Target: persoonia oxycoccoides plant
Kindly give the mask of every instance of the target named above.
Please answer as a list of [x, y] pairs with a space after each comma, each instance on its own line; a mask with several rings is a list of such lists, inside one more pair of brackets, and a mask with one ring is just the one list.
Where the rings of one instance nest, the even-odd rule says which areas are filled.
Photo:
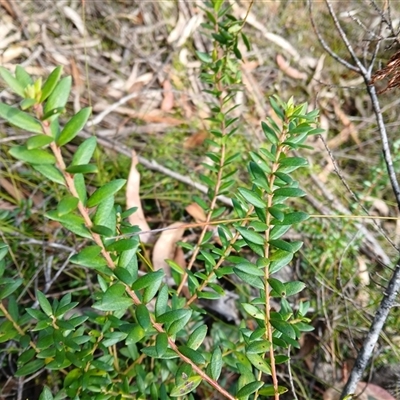
[[[212, 44], [210, 52], [197, 54], [202, 65], [201, 78], [206, 83], [211, 115], [209, 119], [211, 139], [206, 172], [199, 177], [209, 188], [208, 196], [194, 198], [208, 216], [196, 243], [182, 243], [191, 255], [185, 270], [170, 260], [172, 279], [165, 279], [164, 270], [153, 271], [150, 260], [142, 261], [147, 255], [141, 251], [138, 228], [129, 224], [127, 218], [135, 209], [125, 210], [115, 202], [115, 195], [124, 187], [125, 179], [116, 179], [92, 190], [88, 184], [99, 171], [92, 158], [97, 145], [95, 136], [81, 141], [79, 134], [90, 117], [91, 108], [84, 108], [65, 121], [64, 117], [71, 86], [71, 76], [62, 77], [62, 67], [55, 68], [45, 81], [35, 80], [21, 67], [17, 65], [14, 75], [1, 66], [0, 74], [9, 89], [22, 100], [16, 105], [0, 104], [0, 117], [16, 128], [32, 134], [25, 142], [10, 147], [8, 153], [57, 187], [56, 206], [47, 210], [40, 218], [56, 221], [63, 226], [64, 232], [76, 238], [76, 253], [68, 261], [79, 269], [85, 269], [95, 283], [92, 294], [88, 292], [91, 309], [82, 311], [81, 304], [87, 305], [89, 300], [69, 293], [50, 301], [39, 286], [33, 299], [25, 295], [30, 277], [16, 271], [8, 251], [10, 246], [14, 253], [19, 244], [13, 239], [0, 244], [0, 343], [8, 345], [1, 352], [10, 356], [2, 359], [3, 366], [10, 357], [16, 364], [15, 377], [25, 379], [36, 377], [44, 387], [41, 399], [128, 399], [209, 398], [218, 391], [220, 398], [237, 399], [277, 398], [288, 389], [279, 384], [277, 364], [289, 363], [288, 348], [299, 347], [298, 340], [302, 332], [311, 330], [307, 316], [308, 302], [297, 301], [295, 296], [306, 286], [300, 281], [283, 282], [275, 274], [290, 263], [303, 242], [283, 239], [284, 234], [292, 227], [306, 220], [309, 215], [296, 209], [293, 199], [306, 195], [292, 173], [308, 164], [304, 158], [292, 155], [290, 151], [304, 148], [307, 137], [322, 132], [317, 126], [318, 111], [308, 111], [307, 104], [295, 105], [292, 99], [285, 103], [275, 96], [269, 100], [276, 117], [261, 123], [266, 143], [248, 154], [248, 186], [236, 188], [233, 164], [238, 157], [230, 147], [230, 139], [240, 128], [240, 121], [232, 115], [235, 108], [234, 97], [241, 85], [239, 40], [250, 46], [249, 41], [242, 31], [244, 22], [234, 18], [221, 0], [203, 4], [207, 21], [203, 27]], [[225, 299], [227, 281], [234, 285], [238, 294], [236, 300], [241, 315], [239, 324], [216, 321], [210, 330], [205, 323], [208, 313], [201, 304]], [[217, 203], [220, 195], [230, 196], [233, 209], [228, 210]], [[217, 221], [218, 242], [206, 228]], [[272, 299], [279, 307], [272, 308]], [[71, 157], [71, 144], [75, 149]]]

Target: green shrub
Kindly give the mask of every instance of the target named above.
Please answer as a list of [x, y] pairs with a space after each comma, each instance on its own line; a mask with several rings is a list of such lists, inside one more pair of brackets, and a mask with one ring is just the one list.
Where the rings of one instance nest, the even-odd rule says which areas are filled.
[[[201, 77], [210, 96], [210, 143], [208, 173], [199, 177], [208, 187], [208, 201], [199, 197], [195, 199], [207, 214], [207, 223], [222, 219], [229, 212], [218, 204], [218, 195], [231, 197], [233, 209], [229, 221], [218, 223], [219, 244], [213, 243], [205, 225], [196, 244], [183, 244], [193, 254], [185, 271], [171, 261], [174, 285], [167, 285], [163, 270], [153, 271], [150, 260], [141, 268], [138, 255], [143, 258], [137, 227], [131, 226], [126, 219], [135, 209], [123, 211], [115, 202], [115, 195], [124, 187], [125, 179], [115, 179], [89, 193], [87, 180], [98, 172], [92, 158], [97, 145], [95, 136], [80, 142], [78, 136], [90, 117], [91, 108], [83, 108], [64, 124], [60, 123], [71, 89], [71, 77], [62, 77], [62, 67], [57, 67], [42, 85], [41, 79], [35, 81], [20, 65], [13, 75], [2, 67], [0, 73], [9, 88], [22, 99], [18, 107], [0, 103], [0, 117], [12, 125], [33, 134], [25, 143], [10, 148], [10, 155], [40, 173], [46, 181], [53, 182], [63, 194], [58, 204], [40, 217], [56, 221], [76, 237], [77, 253], [68, 260], [79, 269], [92, 271], [98, 278], [89, 299], [76, 298], [70, 293], [52, 301], [39, 289], [34, 294], [40, 308], [21, 300], [27, 283], [25, 277], [17, 277], [6, 244], [0, 244], [0, 343], [13, 343], [5, 350], [18, 356], [16, 377], [31, 377], [40, 371], [48, 370], [47, 384], [42, 393], [41, 399], [126, 399], [165, 399], [176, 397], [192, 399], [196, 391], [208, 399], [215, 390], [228, 399], [278, 398], [287, 389], [279, 385], [276, 365], [290, 362], [287, 348], [297, 347], [301, 332], [312, 330], [307, 317], [308, 303], [294, 300], [294, 305], [288, 301], [306, 286], [300, 281], [281, 282], [275, 274], [290, 263], [303, 242], [283, 240], [282, 236], [293, 226], [307, 219], [309, 215], [296, 209], [292, 199], [306, 195], [291, 173], [308, 164], [304, 158], [290, 155], [291, 151], [304, 147], [307, 137], [321, 132], [316, 126], [318, 111], [308, 111], [307, 104], [295, 105], [292, 100], [283, 103], [276, 95], [269, 100], [276, 117], [262, 123], [266, 144], [248, 155], [249, 185], [231, 193], [236, 181], [230, 164], [242, 154], [230, 154], [230, 139], [241, 126], [233, 115], [235, 94], [241, 87], [239, 39], [249, 46], [249, 42], [242, 32], [244, 21], [237, 21], [220, 0], [206, 5], [207, 22], [203, 26], [214, 45], [210, 53], [197, 53], [202, 65]], [[224, 280], [232, 281], [239, 290], [241, 321], [239, 325], [216, 323], [209, 333], [205, 320], [207, 316], [198, 299], [214, 301], [225, 297]], [[66, 145], [80, 143], [72, 159], [67, 156]], [[280, 304], [280, 310], [271, 309], [272, 298]], [[93, 310], [82, 312], [81, 307], [89, 302]], [[232, 373], [237, 379], [227, 379]], [[250, 262], [249, 252], [255, 255]]]

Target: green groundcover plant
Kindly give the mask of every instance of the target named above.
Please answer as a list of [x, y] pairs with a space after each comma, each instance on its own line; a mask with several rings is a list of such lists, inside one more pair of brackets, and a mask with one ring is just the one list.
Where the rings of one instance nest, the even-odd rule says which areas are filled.
[[[242, 31], [244, 21], [236, 20], [221, 0], [205, 4], [206, 23], [202, 26], [212, 45], [210, 53], [196, 53], [202, 65], [201, 78], [206, 85], [210, 101], [210, 133], [207, 172], [199, 177], [209, 188], [207, 198], [197, 197], [193, 199], [207, 212], [206, 224], [223, 218], [230, 211], [229, 221], [218, 223], [218, 244], [212, 240], [212, 234], [204, 227], [196, 243], [181, 243], [191, 256], [186, 271], [170, 260], [172, 279], [167, 280], [162, 270], [154, 271], [141, 246], [138, 228], [129, 224], [127, 219], [136, 209], [125, 210], [115, 202], [115, 195], [124, 187], [125, 179], [116, 179], [92, 191], [87, 183], [98, 171], [93, 159], [97, 144], [95, 135], [83, 141], [78, 137], [90, 117], [91, 108], [84, 108], [63, 122], [71, 87], [71, 76], [63, 76], [61, 67], [55, 68], [45, 81], [35, 80], [20, 65], [13, 74], [1, 67], [0, 73], [8, 88], [21, 99], [17, 105], [0, 104], [0, 117], [16, 128], [32, 134], [26, 141], [9, 149], [9, 154], [59, 187], [62, 194], [56, 205], [40, 217], [59, 222], [68, 234], [75, 236], [77, 252], [68, 261], [96, 276], [95, 292], [90, 294], [91, 310], [81, 312], [83, 298], [67, 294], [51, 301], [39, 287], [35, 294], [36, 305], [19, 299], [29, 279], [16, 273], [6, 243], [0, 243], [0, 343], [10, 344], [5, 351], [13, 355], [16, 362], [16, 377], [31, 377], [43, 375], [41, 399], [138, 399], [209, 398], [217, 391], [222, 398], [235, 399], [279, 398], [287, 389], [278, 383], [277, 364], [290, 363], [288, 348], [298, 348], [301, 332], [313, 330], [306, 315], [310, 304], [296, 300], [296, 296], [306, 286], [300, 281], [283, 282], [274, 275], [289, 264], [302, 245], [302, 241], [289, 241], [281, 238], [292, 227], [306, 220], [309, 215], [296, 209], [293, 199], [306, 195], [292, 173], [307, 164], [304, 158], [292, 155], [291, 151], [305, 147], [306, 137], [322, 132], [316, 127], [318, 112], [308, 110], [307, 104], [294, 105], [293, 99], [283, 103], [276, 95], [269, 100], [276, 117], [261, 123], [266, 143], [248, 154], [248, 186], [235, 189], [233, 161], [241, 154], [231, 154], [230, 139], [240, 127], [238, 118], [233, 116], [235, 94], [241, 89], [239, 40], [249, 47], [249, 41]], [[225, 297], [224, 284], [227, 280], [234, 283], [239, 294], [240, 325], [219, 323], [218, 329], [209, 329], [205, 323], [206, 313], [198, 300], [214, 301]], [[230, 196], [233, 206], [231, 211], [218, 204], [219, 195]], [[66, 147], [72, 144], [77, 147], [72, 157]], [[271, 309], [271, 299], [279, 303], [279, 309]], [[15, 250], [19, 243], [9, 243]]]

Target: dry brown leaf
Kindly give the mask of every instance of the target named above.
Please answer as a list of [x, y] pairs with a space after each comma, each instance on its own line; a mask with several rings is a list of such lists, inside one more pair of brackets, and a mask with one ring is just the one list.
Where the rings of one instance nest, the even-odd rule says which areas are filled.
[[[142, 231], [149, 231], [150, 229], [149, 225], [147, 224], [141, 204], [140, 195], [140, 175], [136, 167], [138, 163], [138, 159], [135, 151], [132, 151], [132, 162], [126, 188], [126, 198], [127, 208], [137, 207], [136, 212], [129, 216], [129, 222], [133, 225], [139, 226]], [[140, 236], [142, 243], [148, 243], [151, 237], [151, 233], [146, 233], [141, 235]]]
[[162, 232], [159, 238], [154, 246], [152, 258], [153, 266], [155, 270], [163, 269], [166, 275], [170, 277], [170, 269], [169, 265], [164, 261], [167, 259], [174, 259], [176, 247], [176, 243], [181, 239], [183, 235], [185, 230], [182, 226], [186, 225], [181, 222], [177, 222], [167, 227], [170, 228], [176, 228], [174, 229], [168, 229]]
[[63, 11], [66, 17], [71, 20], [71, 21], [75, 26], [81, 35], [81, 36], [85, 36], [85, 26], [83, 21], [80, 15], [72, 8], [68, 6], [63, 6]]
[[0, 187], [1, 187], [12, 197], [18, 202], [25, 198], [22, 192], [6, 179], [0, 177]]
[[337, 136], [332, 139], [328, 141], [328, 148], [334, 149], [338, 147], [349, 139], [349, 136], [351, 136], [355, 143], [359, 145], [362, 144], [358, 136], [358, 132], [355, 126], [344, 112], [340, 107], [338, 103], [335, 100], [334, 105], [334, 110], [337, 117], [344, 126], [344, 128]]
[[163, 95], [163, 99], [161, 105], [161, 110], [167, 112], [171, 111], [173, 109], [174, 105], [174, 94], [172, 90], [173, 89], [171, 84], [169, 80], [165, 80], [163, 83], [163, 91], [164, 89]]
[[307, 75], [307, 74], [298, 70], [293, 67], [290, 66], [290, 65], [280, 53], [276, 57], [276, 61], [279, 68], [288, 76], [294, 79], [301, 80], [306, 80], [308, 76]]
[[[391, 394], [381, 387], [374, 384], [368, 384], [365, 382], [358, 382], [357, 388], [355, 392], [358, 400], [396, 400]], [[339, 400], [343, 384], [337, 384], [335, 388], [330, 388], [326, 390], [323, 396], [323, 400]]]
[[204, 142], [208, 135], [206, 131], [197, 131], [197, 132], [185, 139], [183, 146], [186, 149], [193, 149], [199, 146]]
[[186, 212], [197, 222], [204, 222], [206, 219], [206, 214], [204, 210], [196, 203], [192, 203], [185, 208]]
[[365, 287], [369, 285], [370, 281], [370, 277], [367, 266], [366, 259], [362, 256], [357, 256], [358, 266], [358, 277], [360, 281], [360, 288], [358, 292], [356, 300], [364, 307], [368, 305], [370, 297]]
[[15, 210], [18, 207], [8, 202], [1, 199], [0, 200], [0, 210], [11, 211]]

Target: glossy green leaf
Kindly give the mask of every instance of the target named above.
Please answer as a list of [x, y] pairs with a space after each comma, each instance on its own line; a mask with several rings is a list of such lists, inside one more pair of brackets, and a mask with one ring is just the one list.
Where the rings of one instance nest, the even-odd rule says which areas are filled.
[[50, 164], [54, 164], [56, 161], [54, 156], [45, 150], [37, 149], [28, 150], [25, 146], [13, 146], [8, 152], [15, 158], [30, 164], [43, 164], [41, 165]]
[[264, 237], [257, 233], [252, 230], [242, 227], [237, 226], [236, 229], [242, 236], [243, 238], [247, 243], [250, 242], [260, 245], [264, 245], [265, 239]]
[[186, 357], [198, 365], [199, 364], [204, 364], [205, 362], [205, 360], [201, 353], [188, 347], [184, 345], [180, 345], [182, 346], [178, 346], [178, 350]]
[[265, 340], [255, 340], [250, 343], [246, 348], [246, 353], [249, 354], [264, 354], [268, 351], [269, 351], [271, 346], [269, 342]]
[[65, 227], [72, 232], [80, 236], [90, 239], [92, 239], [92, 236], [89, 230], [85, 227], [85, 223], [82, 217], [72, 214], [61, 215], [63, 216], [58, 215], [57, 211], [50, 211], [45, 214], [46, 217], [59, 222]]
[[253, 318], [263, 320], [265, 319], [265, 315], [264, 314], [260, 309], [253, 305], [249, 303], [242, 303], [242, 305], [246, 312]]
[[[58, 120], [55, 118], [53, 117], [57, 117], [66, 110], [65, 109], [64, 107], [60, 107], [51, 110], [44, 114], [41, 118], [42, 121], [45, 121], [50, 120], [51, 122], [56, 121], [57, 128], [59, 128], [59, 127]], [[57, 135], [52, 134], [52, 136], [53, 138], [58, 136], [59, 132], [59, 129], [57, 131]]]
[[166, 312], [168, 305], [168, 296], [169, 298], [168, 291], [168, 287], [167, 285], [163, 285], [160, 290], [156, 300], [155, 309], [155, 314], [156, 318]]
[[223, 361], [222, 358], [222, 354], [221, 349], [217, 346], [214, 350], [212, 354], [211, 360], [209, 365], [210, 367], [210, 373], [211, 377], [215, 380], [218, 380], [222, 370]]
[[41, 308], [47, 316], [49, 316], [53, 315], [53, 311], [50, 303], [47, 298], [41, 291], [37, 290], [36, 293], [36, 297], [38, 301]]
[[13, 92], [22, 97], [25, 97], [25, 91], [24, 93], [25, 86], [17, 79], [5, 68], [1, 66], [0, 67], [0, 74], [2, 78]]
[[276, 196], [289, 197], [301, 197], [306, 195], [306, 194], [302, 189], [298, 188], [279, 188], [274, 191], [274, 195]]
[[41, 123], [36, 119], [28, 114], [6, 104], [0, 102], [0, 117], [1, 117], [11, 124], [26, 131], [39, 134], [43, 134], [43, 129]]
[[268, 375], [271, 375], [271, 368], [267, 360], [258, 354], [250, 353], [246, 353], [247, 358], [256, 369], [261, 371]]
[[284, 267], [289, 264], [289, 263], [293, 258], [293, 253], [284, 251], [285, 250], [278, 250], [269, 258], [271, 259], [271, 263], [269, 268], [270, 272], [271, 275], [277, 272]]
[[132, 328], [131, 328], [125, 341], [127, 346], [138, 342], [145, 336], [145, 331], [141, 325], [137, 324], [133, 324]]
[[256, 266], [256, 265], [251, 263], [248, 261], [244, 261], [235, 265], [235, 269], [242, 271], [251, 275], [260, 276], [264, 276], [264, 271]]
[[7, 298], [9, 296], [18, 289], [19, 286], [23, 283], [23, 279], [19, 278], [15, 279], [13, 279], [12, 282], [9, 282], [2, 287], [0, 288], [0, 300]]
[[[105, 347], [109, 347], [114, 345], [118, 343], [127, 338], [128, 334], [123, 332], [114, 331], [106, 334], [104, 340], [103, 338], [102, 343]], [[107, 370], [109, 369], [105, 369], [103, 370]]]
[[272, 143], [272, 144], [277, 145], [279, 141], [277, 136], [274, 130], [267, 124], [263, 121], [261, 123], [262, 129], [266, 138]]
[[190, 312], [185, 314], [180, 318], [178, 318], [171, 323], [169, 325], [167, 329], [168, 334], [172, 336], [177, 334], [178, 332], [186, 327], [190, 319], [192, 314], [192, 310], [186, 310]]
[[23, 99], [20, 103], [20, 107], [23, 111], [28, 109], [34, 105], [35, 103], [36, 105], [36, 100], [31, 98], [25, 98], [27, 99]]
[[270, 321], [272, 326], [280, 332], [281, 332], [291, 338], [294, 339], [296, 338], [296, 335], [292, 325], [285, 321], [278, 319], [272, 319], [271, 317]]
[[275, 218], [280, 221], [283, 221], [285, 215], [281, 210], [280, 208], [272, 206], [268, 208], [269, 213]]
[[35, 360], [30, 362], [26, 364], [17, 370], [14, 376], [19, 377], [30, 375], [36, 372], [45, 366], [45, 361], [42, 359], [37, 359]]
[[190, 335], [187, 341], [187, 346], [193, 349], [193, 350], [197, 350], [203, 342], [206, 336], [208, 330], [207, 325], [201, 325], [195, 329]]
[[246, 201], [253, 205], [253, 206], [261, 208], [265, 208], [266, 204], [256, 192], [249, 190], [245, 188], [239, 188], [238, 190], [240, 194], [244, 197]]
[[28, 150], [39, 148], [46, 146], [55, 140], [51, 137], [43, 134], [39, 134], [29, 138], [26, 142], [26, 146]]
[[72, 165], [66, 168], [66, 172], [73, 174], [79, 173], [83, 174], [90, 173], [96, 173], [98, 172], [98, 168], [97, 165], [93, 164], [85, 164], [83, 165]]
[[71, 165], [84, 165], [89, 164], [97, 145], [97, 140], [95, 136], [92, 136], [81, 143], [75, 153], [73, 157]]
[[285, 214], [285, 216], [282, 222], [282, 225], [293, 225], [293, 224], [302, 222], [308, 219], [309, 217], [310, 216], [306, 213], [301, 211], [296, 211], [298, 212], [293, 212]]
[[71, 118], [66, 124], [64, 128], [60, 133], [56, 141], [58, 146], [62, 146], [68, 143], [75, 138], [76, 135], [82, 130], [86, 123], [91, 113], [91, 107], [87, 107], [82, 109]]
[[59, 203], [57, 207], [57, 211], [60, 216], [67, 214], [73, 211], [77, 208], [79, 201], [79, 199], [71, 195], [66, 195], [68, 196], [63, 197]]
[[262, 280], [257, 276], [249, 274], [241, 270], [239, 270], [235, 268], [233, 268], [234, 273], [241, 279], [249, 285], [259, 289], [264, 290], [265, 286]]
[[161, 356], [159, 356], [156, 350], [155, 346], [147, 346], [149, 347], [142, 348], [141, 351], [143, 353], [149, 356], [149, 357], [156, 358], [165, 359], [163, 360], [173, 359], [178, 357], [176, 353], [171, 349], [168, 348], [165, 353]]
[[125, 286], [121, 283], [116, 283], [108, 288], [104, 294], [101, 300], [93, 304], [93, 308], [97, 309], [101, 311], [120, 311], [126, 309], [132, 305], [133, 305], [133, 300], [125, 295]]
[[286, 289], [284, 283], [283, 283], [279, 280], [274, 278], [270, 278], [269, 277], [268, 282], [272, 288], [276, 293], [279, 297], [285, 297], [286, 295]]
[[168, 335], [165, 333], [159, 333], [156, 338], [156, 345], [155, 343], [156, 350], [158, 354], [160, 357], [164, 355], [166, 353], [168, 346]]
[[189, 309], [175, 309], [177, 310], [168, 311], [165, 313], [159, 316], [157, 316], [157, 322], [162, 324], [165, 323], [171, 323], [178, 319], [185, 318], [191, 315], [192, 311]]
[[107, 265], [106, 260], [100, 255], [101, 251], [101, 247], [96, 245], [90, 245], [92, 246], [87, 246], [83, 248], [80, 252], [74, 255], [70, 259], [70, 261], [75, 264], [80, 265], [87, 267], [94, 268], [99, 268]]
[[[110, 244], [106, 246], [106, 250], [112, 252], [116, 251], [117, 252], [121, 252], [133, 249], [138, 247], [138, 240], [135, 236], [133, 238], [117, 240]], [[157, 272], [161, 272], [163, 271], [159, 271]], [[144, 278], [145, 276], [141, 277]]]
[[197, 51], [196, 50], [196, 54], [198, 58], [199, 58], [201, 62], [208, 64], [212, 62], [212, 58], [211, 57], [208, 53]]
[[296, 294], [302, 291], [306, 286], [303, 282], [299, 281], [291, 281], [285, 283], [286, 296], [291, 296]]
[[64, 108], [67, 102], [70, 93], [72, 80], [71, 76], [63, 78], [57, 83], [55, 87], [51, 92], [46, 102], [44, 109], [45, 114], [56, 108]]
[[[52, 93], [58, 82], [62, 73], [62, 66], [57, 66], [50, 74], [43, 85], [42, 90], [40, 101], [41, 102], [45, 101], [50, 95]], [[66, 106], [64, 104], [62, 107]]]
[[15, 76], [16, 78], [22, 86], [24, 89], [27, 86], [34, 83], [31, 77], [22, 66], [18, 65], [17, 64], [15, 71]]
[[299, 167], [308, 165], [308, 164], [307, 160], [301, 157], [287, 157], [279, 160], [280, 167], [281, 166], [292, 166]]
[[59, 169], [57, 168], [53, 165], [48, 164], [38, 165], [32, 164], [32, 166], [35, 170], [39, 172], [46, 178], [52, 181], [61, 185], [65, 186], [65, 181], [63, 176]]
[[[254, 164], [265, 174], [270, 174], [272, 171], [270, 165], [266, 162], [267, 161], [258, 154], [253, 152], [249, 152], [249, 154], [252, 159]], [[261, 178], [261, 180], [265, 186], [269, 187], [268, 181], [266, 181], [266, 177], [258, 176], [254, 176], [254, 179]], [[254, 172], [253, 169], [252, 172]]]
[[138, 279], [136, 281], [132, 286], [133, 291], [134, 290], [140, 290], [148, 287], [157, 283], [161, 283], [162, 280], [164, 276], [164, 271], [162, 270], [156, 270], [158, 271], [150, 272], [142, 276]]
[[284, 121], [284, 114], [283, 110], [279, 106], [276, 101], [274, 97], [271, 96], [269, 99], [270, 104], [273, 109], [278, 117], [281, 121]]
[[84, 205], [86, 205], [87, 195], [85, 181], [84, 175], [82, 174], [75, 174], [73, 177], [74, 184], [80, 200], [83, 204]]
[[[259, 394], [262, 396], [271, 397], [275, 396], [275, 389], [273, 385], [271, 384], [267, 385], [266, 385], [260, 389]], [[283, 394], [287, 392], [288, 390], [287, 388], [280, 386], [278, 386], [278, 392], [279, 394]]]
[[113, 196], [117, 192], [125, 185], [126, 181], [125, 179], [117, 179], [110, 182], [99, 188], [91, 195], [87, 201], [87, 206], [90, 208], [94, 207], [107, 198]]
[[[4, 259], [3, 258], [7, 255], [8, 251], [8, 245], [4, 244], [6, 243], [0, 242], [0, 261]], [[0, 277], [2, 276], [0, 273]]]
[[289, 225], [275, 225], [270, 232], [270, 239], [273, 240], [279, 239], [281, 237], [292, 227]]
[[255, 381], [250, 383], [249, 383], [241, 388], [236, 394], [236, 397], [239, 398], [246, 397], [254, 393], [264, 385], [264, 382], [259, 381]]
[[169, 396], [174, 397], [181, 397], [195, 390], [197, 386], [201, 383], [202, 379], [200, 376], [195, 375], [190, 377], [184, 382], [177, 386], [174, 386], [169, 395]]
[[150, 327], [151, 323], [150, 316], [149, 312], [146, 306], [142, 304], [140, 304], [136, 306], [136, 317], [138, 321], [138, 322], [143, 329], [146, 330]]
[[270, 240], [269, 243], [275, 247], [277, 248], [285, 251], [294, 253], [295, 246], [292, 246], [291, 243], [285, 241], [280, 239], [276, 239], [278, 240]]

